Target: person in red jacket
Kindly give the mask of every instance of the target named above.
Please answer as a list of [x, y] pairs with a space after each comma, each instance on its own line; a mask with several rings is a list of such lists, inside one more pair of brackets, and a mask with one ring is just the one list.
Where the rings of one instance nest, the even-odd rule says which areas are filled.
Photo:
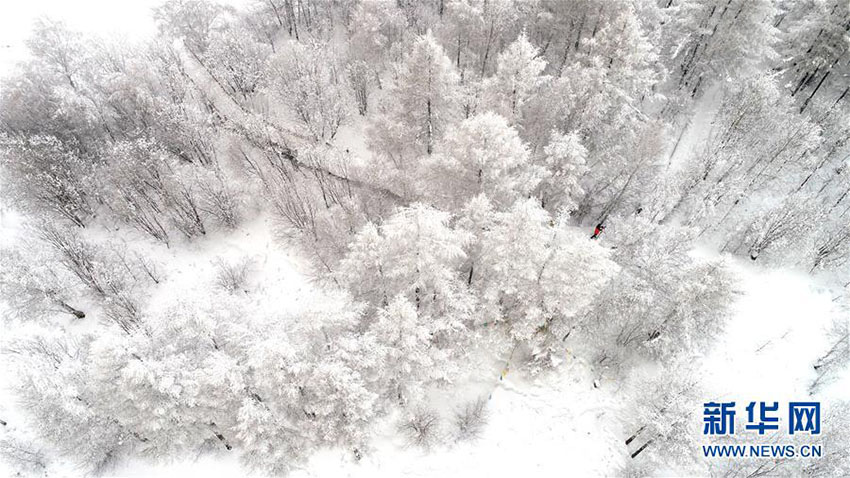
[[601, 223], [599, 223], [595, 228], [593, 235], [592, 234], [591, 239], [596, 239], [602, 233], [605, 228], [605, 226]]

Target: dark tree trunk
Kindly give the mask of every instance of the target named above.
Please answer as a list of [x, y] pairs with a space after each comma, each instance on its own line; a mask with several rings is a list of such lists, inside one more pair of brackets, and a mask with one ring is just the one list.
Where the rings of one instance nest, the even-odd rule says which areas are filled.
[[68, 312], [75, 316], [76, 318], [81, 319], [86, 317], [86, 314], [84, 312], [77, 309], [73, 307], [62, 301], [61, 302], [60, 300], [59, 305]]
[[651, 439], [648, 441], [634, 452], [634, 453], [631, 454], [631, 458], [635, 458], [637, 456], [653, 442], [653, 440]]

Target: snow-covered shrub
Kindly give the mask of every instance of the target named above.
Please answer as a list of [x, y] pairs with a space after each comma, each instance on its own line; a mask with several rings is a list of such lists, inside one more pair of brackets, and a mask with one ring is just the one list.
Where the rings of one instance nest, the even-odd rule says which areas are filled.
[[199, 178], [198, 189], [200, 197], [200, 210], [215, 219], [218, 223], [226, 229], [231, 230], [236, 228], [243, 215], [243, 192], [225, 182], [220, 172]]
[[54, 252], [57, 262], [69, 273], [73, 275], [96, 296], [102, 300], [107, 317], [123, 329], [128, 330], [138, 324], [140, 313], [138, 301], [133, 292], [135, 281], [131, 271], [121, 264], [120, 259], [115, 257], [114, 253], [99, 245], [83, 239], [74, 230], [57, 227], [51, 224], [44, 224], [40, 230], [40, 237]]
[[231, 294], [238, 292], [247, 292], [248, 282], [248, 276], [253, 262], [248, 257], [232, 261], [227, 261], [219, 259], [214, 262], [216, 273], [215, 282], [218, 287]]
[[46, 469], [50, 461], [47, 455], [40, 445], [32, 441], [12, 436], [4, 436], [0, 441], [0, 456], [3, 460], [5, 465], [9, 466], [19, 476], [46, 476]]
[[790, 200], [766, 211], [757, 217], [750, 225], [745, 234], [744, 242], [748, 248], [747, 254], [751, 260], [757, 260], [762, 253], [772, 249], [789, 250], [802, 239], [804, 235], [818, 220], [817, 210], [805, 202], [797, 199]]
[[481, 434], [487, 422], [488, 414], [486, 409], [487, 399], [482, 397], [467, 403], [454, 412], [453, 423], [455, 428], [454, 433], [455, 439], [459, 441], [464, 440], [473, 440], [478, 438]]
[[402, 419], [399, 425], [400, 431], [404, 433], [410, 446], [418, 446], [426, 449], [436, 445], [440, 437], [440, 417], [436, 412], [427, 408], [421, 407], [415, 409], [410, 412], [407, 418]]
[[138, 252], [134, 252], [133, 255], [138, 269], [148, 278], [154, 283], [158, 284], [165, 278], [165, 274], [159, 262], [150, 257]]

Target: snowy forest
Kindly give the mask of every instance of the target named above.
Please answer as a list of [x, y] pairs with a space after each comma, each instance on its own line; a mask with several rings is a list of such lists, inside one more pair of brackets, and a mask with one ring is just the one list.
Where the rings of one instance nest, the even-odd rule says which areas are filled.
[[[22, 476], [118, 475], [128, 461], [164, 462], [200, 456], [234, 457], [246, 474], [319, 477], [315, 462], [332, 460], [350, 472], [373, 461], [387, 441], [422, 464], [447, 450], [481, 450], [509, 417], [533, 401], [594, 415], [550, 424], [577, 430], [569, 438], [511, 458], [535, 476], [532, 466], [586, 440], [604, 446], [606, 459], [576, 476], [850, 477], [850, 1], [833, 0], [251, 0], [238, 7], [201, 0], [169, 0], [150, 11], [158, 32], [139, 43], [84, 34], [47, 17], [36, 20], [27, 43], [31, 56], [3, 74], [0, 90], [0, 176], [4, 217], [0, 319], [4, 398], [0, 408], [0, 462]], [[745, 333], [732, 323], [759, 320], [763, 331], [779, 321], [763, 309], [738, 317], [736, 305], [750, 294], [743, 274], [791, 273], [827, 297], [828, 314], [809, 308], [774, 330], [776, 338], [793, 325], [813, 338], [805, 351], [769, 342], [752, 354], [773, 350], [803, 372], [789, 396], [757, 395], [733, 384], [721, 392], [702, 370], [714, 350]], [[824, 456], [818, 459], [708, 458], [701, 456], [703, 402], [727, 400], [822, 400]], [[744, 369], [786, 381], [783, 365], [737, 358], [724, 372], [729, 383]], [[583, 467], [563, 460], [560, 477]]]

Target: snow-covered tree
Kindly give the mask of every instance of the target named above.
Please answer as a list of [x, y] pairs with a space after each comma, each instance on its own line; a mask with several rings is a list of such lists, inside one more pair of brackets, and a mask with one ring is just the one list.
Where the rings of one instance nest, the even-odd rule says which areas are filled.
[[90, 350], [91, 336], [72, 338], [62, 335], [62, 331], [40, 329], [27, 336], [18, 338], [14, 345], [6, 348], [13, 358], [11, 364], [16, 372], [12, 384], [16, 389], [23, 408], [37, 425], [34, 429], [38, 438], [55, 446], [59, 451], [72, 457], [74, 463], [81, 468], [92, 472], [104, 469], [112, 465], [125, 453], [142, 440], [100, 409], [97, 402], [102, 395], [97, 383], [91, 379]]
[[523, 107], [529, 99], [540, 90], [541, 83], [546, 81], [546, 77], [541, 75], [546, 66], [546, 61], [539, 57], [540, 53], [528, 40], [524, 32], [497, 57], [497, 67], [495, 75], [487, 80], [487, 86], [493, 110], [516, 122], [521, 119]]
[[846, 26], [850, 13], [850, 7], [846, 3], [821, 0], [811, 0], [800, 2], [790, 3], [782, 13], [777, 21], [778, 27], [782, 31], [777, 49], [782, 53], [782, 60], [789, 82], [788, 86], [792, 96], [799, 98], [801, 113], [819, 96], [833, 89], [835, 95], [839, 95], [847, 91], [846, 77], [850, 72], [846, 61], [841, 61], [850, 48]]
[[81, 319], [86, 317], [82, 300], [82, 295], [74, 286], [73, 275], [53, 263], [51, 255], [38, 248], [18, 249], [10, 249], [2, 250], [4, 261], [4, 268], [0, 275], [0, 285], [4, 291], [6, 304], [10, 307], [15, 316], [19, 316], [27, 320], [50, 318], [58, 313], [69, 314], [74, 318]]
[[[387, 376], [398, 382], [407, 368], [412, 370], [405, 381], [443, 380], [448, 378], [447, 361], [463, 353], [465, 341], [469, 339], [466, 331], [473, 319], [475, 299], [459, 269], [466, 259], [465, 247], [472, 238], [467, 231], [451, 228], [449, 214], [419, 204], [398, 211], [379, 226], [370, 223], [363, 227], [354, 238], [345, 257], [334, 274], [339, 283], [347, 287], [358, 301], [366, 301], [372, 311], [372, 330], [380, 347], [385, 347], [388, 358], [396, 357], [403, 350], [408, 350], [406, 361], [392, 360], [387, 363], [392, 369]], [[400, 400], [407, 401], [405, 394], [416, 388], [395, 382], [392, 393]]]
[[101, 170], [103, 179], [113, 182], [113, 190], [104, 195], [105, 202], [120, 218], [152, 237], [165, 243], [169, 243], [171, 226], [189, 239], [206, 234], [206, 227], [202, 213], [200, 190], [186, 166], [177, 164], [172, 157], [155, 142], [142, 140], [128, 143], [117, 143], [112, 151], [109, 165]]
[[473, 300], [458, 271], [466, 256], [464, 248], [471, 238], [467, 231], [453, 229], [449, 224], [450, 218], [448, 214], [421, 204], [416, 204], [399, 210], [380, 225], [369, 223], [361, 229], [353, 239], [347, 255], [340, 264], [336, 275], [338, 280], [349, 288], [356, 299], [366, 301], [373, 306], [384, 306], [400, 295], [414, 304], [420, 315], [428, 318], [436, 341], [440, 332], [450, 333], [464, 328], [470, 317]]
[[672, 365], [657, 371], [649, 377], [637, 376], [630, 387], [628, 429], [630, 434], [625, 441], [629, 451], [630, 459], [637, 464], [650, 462], [657, 466], [679, 467], [686, 470], [700, 470], [697, 466], [698, 434], [700, 424], [699, 407], [694, 405], [702, 399], [703, 391], [694, 376], [694, 372], [690, 367]]
[[432, 329], [428, 323], [428, 318], [421, 319], [415, 305], [402, 295], [393, 298], [389, 304], [377, 311], [368, 332], [374, 335], [374, 339], [382, 355], [380, 370], [382, 380], [386, 381], [387, 395], [400, 403], [416, 402], [422, 400], [424, 391], [423, 384], [436, 380], [445, 379], [446, 367], [449, 366], [449, 354], [436, 354], [431, 350]]
[[576, 133], [564, 134], [553, 131], [549, 143], [544, 149], [543, 166], [548, 173], [539, 186], [539, 193], [542, 205], [550, 211], [563, 212], [571, 212], [577, 208], [579, 199], [583, 196], [584, 192], [579, 181], [586, 170], [587, 149], [583, 146], [579, 137]]
[[246, 386], [235, 414], [237, 421], [235, 434], [244, 450], [243, 459], [253, 466], [279, 473], [289, 470], [315, 447], [330, 445], [362, 446], [371, 420], [380, 409], [378, 393], [381, 382], [380, 368], [382, 364], [378, 346], [369, 334], [360, 334], [363, 309], [355, 304], [337, 302], [313, 307], [300, 317], [282, 321], [280, 316], [259, 317], [244, 359], [247, 366]]
[[286, 117], [296, 117], [307, 130], [314, 141], [319, 142], [332, 141], [339, 128], [352, 112], [353, 104], [343, 68], [326, 46], [317, 43], [305, 45], [293, 42], [272, 59], [272, 72], [268, 92], [286, 106]]
[[[27, 43], [31, 54], [0, 80], [0, 179], [2, 351], [16, 398], [0, 408], [0, 455], [37, 474], [62, 474], [68, 461], [86, 474], [138, 456], [178, 458], [212, 450], [237, 455], [252, 469], [282, 475], [303, 465], [318, 450], [346, 450], [355, 461], [369, 453], [374, 435], [394, 424], [409, 443], [428, 447], [444, 436], [471, 437], [482, 429], [485, 389], [493, 383], [494, 361], [507, 362], [493, 404], [527, 384], [507, 369], [538, 374], [538, 387], [554, 376], [585, 385], [624, 434], [627, 475], [687, 474], [837, 476], [847, 474], [845, 405], [824, 406], [824, 458], [816, 461], [703, 461], [695, 457], [695, 400], [706, 400], [697, 371], [730, 316], [734, 282], [719, 253], [749, 257], [744, 269], [770, 262], [809, 269], [843, 308], [850, 264], [850, 91], [848, 80], [848, 3], [843, 0], [369, 0], [254, 0], [244, 7], [197, 0], [169, 0], [152, 11], [159, 31], [151, 40], [131, 43], [78, 34], [59, 22], [39, 19]], [[839, 319], [813, 366], [809, 392], [826, 390], [848, 365], [847, 324]]]
[[253, 97], [259, 90], [261, 85], [266, 82], [266, 77], [272, 70], [267, 66], [267, 62], [272, 52], [272, 48], [251, 38], [243, 29], [230, 28], [220, 34], [213, 35], [202, 59], [205, 65], [213, 76], [225, 87], [227, 92], [240, 101], [245, 102]]
[[[741, 214], [759, 215], [759, 202], [770, 204], [778, 201], [763, 198], [772, 195], [778, 190], [790, 195], [799, 185], [796, 179], [810, 169], [814, 160], [813, 153], [821, 144], [820, 128], [793, 110], [792, 99], [780, 91], [774, 79], [764, 76], [747, 79], [746, 87], [734, 89], [725, 99], [715, 120], [715, 127], [702, 152], [695, 156], [696, 161], [688, 165], [690, 178], [674, 211], [688, 204], [693, 223], [700, 222], [704, 230], [722, 229], [726, 224], [734, 224]], [[771, 135], [762, 135], [760, 131], [772, 131]], [[743, 211], [748, 206], [752, 209]]]
[[692, 354], [704, 349], [723, 330], [727, 308], [731, 305], [732, 280], [722, 262], [691, 258], [689, 231], [676, 231], [669, 228], [662, 229], [639, 216], [612, 218], [605, 236], [617, 248], [613, 258], [621, 267], [621, 271], [600, 294], [589, 313], [582, 319], [581, 330], [593, 337], [595, 360], [602, 367], [635, 365], [627, 362], [637, 356], [656, 359], [666, 363], [674, 361], [683, 354]]
[[692, 96], [702, 92], [714, 81], [738, 80], [751, 75], [768, 61], [776, 60], [775, 46], [779, 31], [773, 26], [778, 12], [776, 2], [769, 0], [746, 1], [742, 0], [694, 0], [682, 2], [671, 8], [671, 21], [662, 28], [667, 31], [671, 76], [678, 86]]
[[231, 429], [236, 418], [232, 411], [238, 408], [240, 393], [244, 388], [244, 362], [230, 350], [233, 343], [229, 331], [225, 331], [228, 309], [221, 307], [217, 310], [197, 310], [194, 304], [177, 303], [156, 314], [146, 316], [144, 330], [137, 330], [127, 335], [106, 334], [91, 344], [92, 379], [101, 393], [98, 408], [142, 438], [138, 445], [143, 453], [159, 456], [197, 448], [206, 443], [221, 441], [229, 446], [227, 429]]
[[482, 298], [481, 320], [503, 326], [512, 342], [526, 345], [535, 359], [546, 363], [559, 353], [558, 347], [564, 335], [568, 333], [578, 315], [590, 306], [618, 268], [609, 260], [607, 251], [567, 227], [564, 217], [554, 218], [533, 199], [517, 201], [509, 210], [497, 214], [493, 225], [484, 232], [481, 241], [481, 253], [472, 282]]
[[382, 110], [369, 135], [373, 145], [393, 163], [393, 167], [404, 172], [410, 167], [410, 163], [416, 156], [433, 153], [437, 141], [448, 131], [447, 124], [459, 114], [455, 98], [459, 78], [450, 60], [431, 32], [414, 39], [408, 52], [400, 63], [396, 72], [396, 78], [392, 88], [392, 100], [382, 105]]
[[398, 46], [404, 35], [406, 28], [406, 21], [398, 3], [391, 0], [377, 0], [368, 2], [360, 2], [352, 12], [349, 27], [350, 32], [351, 56], [372, 66], [375, 70], [376, 80], [381, 84], [381, 74], [389, 68], [389, 62], [401, 58], [401, 52]]
[[812, 206], [803, 202], [793, 202], [789, 201], [774, 208], [757, 218], [749, 227], [745, 235], [744, 241], [748, 246], [748, 254], [751, 260], [757, 260], [762, 252], [774, 248], [786, 249], [800, 239], [818, 220], [817, 214], [813, 210]]
[[84, 226], [94, 212], [94, 205], [89, 183], [92, 173], [92, 164], [73, 149], [54, 136], [37, 136], [18, 138], [2, 136], [0, 146], [3, 152], [2, 166], [5, 173], [3, 180], [11, 199], [15, 199], [21, 209], [37, 213], [45, 213], [57, 218], [69, 221], [78, 226]]
[[157, 22], [160, 33], [172, 38], [181, 39], [194, 55], [199, 56], [205, 53], [209, 47], [216, 29], [225, 14], [224, 8], [217, 4], [200, 0], [170, 0], [154, 9], [154, 18]]
[[483, 113], [462, 121], [456, 128], [447, 133], [437, 148], [437, 153], [425, 161], [427, 183], [424, 187], [429, 196], [439, 198], [441, 202], [456, 210], [473, 197], [483, 193], [499, 205], [508, 205], [518, 198], [526, 197], [539, 184], [545, 173], [541, 167], [531, 164], [529, 152], [516, 130], [510, 126], [505, 118], [492, 113]]

